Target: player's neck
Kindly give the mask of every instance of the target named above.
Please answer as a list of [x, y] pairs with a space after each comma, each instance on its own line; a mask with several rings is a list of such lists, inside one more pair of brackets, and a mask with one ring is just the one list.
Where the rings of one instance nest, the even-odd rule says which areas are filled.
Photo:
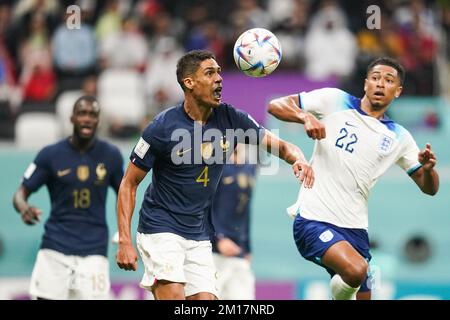
[[377, 108], [372, 105], [366, 95], [361, 100], [361, 110], [362, 110], [368, 115], [380, 120], [384, 118], [384, 115], [388, 107], [388, 105], [383, 107]]
[[82, 139], [75, 135], [72, 135], [69, 139], [69, 141], [75, 149], [79, 150], [80, 152], [84, 152], [88, 150], [93, 144], [95, 139], [94, 137], [89, 139]]
[[212, 112], [212, 107], [200, 104], [196, 101], [195, 100], [186, 98], [184, 105], [184, 109], [188, 116], [193, 120], [198, 122], [202, 124], [202, 125], [206, 123]]

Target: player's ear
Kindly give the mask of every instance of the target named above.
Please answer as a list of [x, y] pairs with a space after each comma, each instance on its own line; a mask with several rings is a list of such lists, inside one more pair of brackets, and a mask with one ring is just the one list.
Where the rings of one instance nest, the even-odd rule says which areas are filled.
[[394, 95], [395, 97], [396, 98], [397, 98], [401, 95], [403, 87], [401, 86], [399, 86], [396, 90]]
[[367, 77], [364, 82], [364, 92], [366, 92], [368, 83]]
[[184, 85], [187, 89], [192, 90], [193, 86], [194, 86], [194, 82], [193, 78], [189, 77], [185, 78], [183, 80]]

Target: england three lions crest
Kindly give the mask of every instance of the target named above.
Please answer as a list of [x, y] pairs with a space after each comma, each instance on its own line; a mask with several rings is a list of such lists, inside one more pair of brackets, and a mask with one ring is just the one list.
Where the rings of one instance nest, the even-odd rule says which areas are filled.
[[393, 138], [383, 134], [380, 139], [378, 147], [378, 149], [380, 153], [385, 155], [389, 154], [392, 150], [394, 142]]

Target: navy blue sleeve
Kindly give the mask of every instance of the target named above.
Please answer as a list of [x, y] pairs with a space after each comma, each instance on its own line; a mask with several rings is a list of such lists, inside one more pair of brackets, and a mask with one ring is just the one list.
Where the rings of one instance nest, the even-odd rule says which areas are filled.
[[119, 189], [120, 184], [124, 174], [123, 163], [123, 158], [118, 148], [112, 146], [112, 166], [113, 170], [110, 177], [110, 185], [116, 192], [117, 193]]
[[147, 126], [143, 132], [141, 137], [130, 155], [130, 159], [132, 163], [141, 169], [147, 172], [151, 170], [157, 157], [163, 149], [164, 143], [164, 129], [158, 120], [154, 120], [151, 124]]
[[242, 129], [246, 134], [238, 134], [238, 142], [248, 144], [259, 145], [263, 138], [265, 133], [264, 127], [262, 126], [247, 113], [241, 110], [230, 108], [234, 129]]
[[50, 162], [51, 158], [50, 151], [48, 146], [40, 151], [34, 160], [29, 166], [26, 170], [23, 177], [22, 184], [28, 191], [33, 192], [37, 190], [46, 183], [51, 175], [50, 166]]

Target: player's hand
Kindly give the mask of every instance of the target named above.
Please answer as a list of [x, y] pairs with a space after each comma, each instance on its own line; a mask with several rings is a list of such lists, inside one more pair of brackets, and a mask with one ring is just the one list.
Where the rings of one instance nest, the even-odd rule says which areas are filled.
[[241, 253], [241, 249], [235, 242], [228, 238], [223, 238], [218, 241], [217, 246], [218, 250], [222, 255], [227, 256], [236, 256], [240, 254]]
[[116, 260], [117, 264], [120, 268], [128, 271], [131, 270], [136, 271], [137, 269], [137, 255], [135, 250], [132, 244], [130, 243], [125, 243], [120, 244], [119, 242], [119, 244], [116, 256]]
[[309, 113], [305, 113], [304, 124], [304, 128], [308, 136], [314, 140], [318, 140], [323, 139], [326, 137], [326, 133], [325, 126], [313, 115]]
[[21, 213], [21, 217], [23, 222], [28, 225], [33, 225], [40, 221], [41, 220], [40, 215], [41, 217], [42, 212], [41, 210], [35, 207], [28, 207], [22, 212]]
[[307, 163], [303, 160], [298, 159], [292, 166], [294, 171], [295, 176], [303, 183], [306, 188], [312, 188], [312, 187], [314, 183], [314, 173], [312, 167]]
[[422, 166], [424, 170], [429, 171], [433, 169], [437, 162], [436, 157], [434, 153], [431, 149], [431, 144], [427, 143], [424, 150], [421, 150], [418, 155], [418, 160]]

